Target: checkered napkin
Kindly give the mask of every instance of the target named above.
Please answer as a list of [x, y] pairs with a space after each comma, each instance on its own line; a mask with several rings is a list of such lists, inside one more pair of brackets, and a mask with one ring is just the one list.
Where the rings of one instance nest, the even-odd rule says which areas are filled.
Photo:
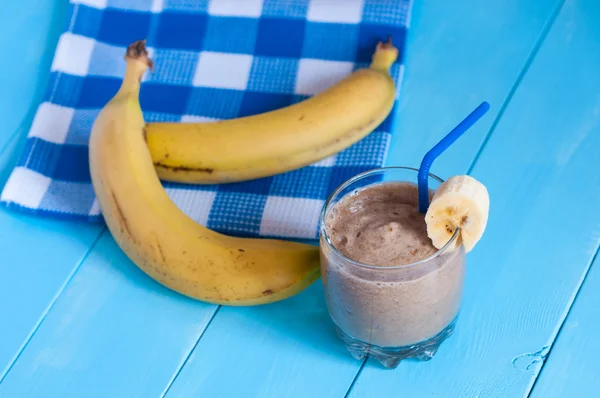
[[[359, 68], [368, 65], [377, 42], [392, 37], [402, 56], [412, 0], [71, 0], [70, 15], [55, 54], [45, 95], [29, 132], [26, 148], [2, 192], [1, 201], [10, 208], [49, 216], [90, 221], [103, 221], [90, 180], [87, 143], [92, 125], [99, 111], [119, 88], [125, 67], [123, 58], [126, 46], [136, 40], [145, 38], [156, 69], [144, 77], [140, 97], [146, 121], [210, 121], [251, 115], [287, 106], [316, 94]], [[340, 153], [299, 170], [247, 182], [205, 186], [163, 183], [170, 197], [190, 217], [214, 230], [237, 236], [264, 236], [290, 238], [314, 238], [318, 236], [319, 214], [326, 198], [339, 184], [357, 173], [383, 165], [394, 119], [392, 115], [365, 139]], [[391, 70], [399, 90], [402, 76], [401, 57]]]

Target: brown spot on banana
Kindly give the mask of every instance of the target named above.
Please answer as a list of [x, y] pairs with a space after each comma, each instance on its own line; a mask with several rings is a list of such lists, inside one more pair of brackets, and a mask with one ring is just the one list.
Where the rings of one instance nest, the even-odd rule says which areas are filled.
[[162, 247], [158, 238], [157, 236], [156, 239], [157, 241], [156, 246], [158, 250], [162, 260], [165, 265], [167, 262], [167, 260], [162, 248]]
[[[160, 161], [156, 162], [154, 162], [154, 166], [169, 170], [173, 172], [177, 172], [181, 171], [188, 172], [195, 172], [211, 174], [215, 171], [213, 168], [197, 168], [185, 166], [169, 166], [164, 164]], [[169, 157], [168, 156], [168, 155], [166, 155], [163, 160]]]
[[132, 233], [129, 225], [128, 220], [124, 213], [120, 204], [114, 192], [111, 192], [111, 196], [113, 200], [118, 218], [119, 218], [119, 222], [121, 233], [126, 233], [131, 239], [135, 243], [137, 243], [137, 240]]
[[274, 293], [273, 290], [269, 289], [268, 289], [264, 291], [263, 292], [262, 294], [266, 296], [266, 295], [270, 295]]

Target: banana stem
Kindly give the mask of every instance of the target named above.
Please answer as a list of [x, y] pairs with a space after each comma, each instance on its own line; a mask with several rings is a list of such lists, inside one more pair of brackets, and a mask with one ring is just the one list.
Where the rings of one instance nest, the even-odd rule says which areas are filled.
[[397, 59], [399, 53], [397, 48], [392, 44], [392, 38], [390, 37], [387, 42], [379, 42], [377, 45], [376, 50], [372, 58], [372, 62], [370, 68], [386, 73], [388, 73], [390, 67]]
[[126, 93], [137, 95], [139, 92], [141, 80], [146, 71], [153, 68], [153, 61], [148, 57], [148, 53], [145, 46], [145, 40], [140, 40], [129, 45], [125, 56], [126, 64], [127, 62], [125, 75], [121, 86], [117, 95]]

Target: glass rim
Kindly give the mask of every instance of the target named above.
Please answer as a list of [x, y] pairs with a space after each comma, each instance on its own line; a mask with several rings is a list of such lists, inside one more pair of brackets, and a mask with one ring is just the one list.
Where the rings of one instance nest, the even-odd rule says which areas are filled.
[[[338, 186], [327, 198], [322, 209], [319, 220], [319, 227], [320, 233], [328, 247], [337, 255], [351, 264], [362, 268], [382, 270], [394, 270], [410, 268], [429, 262], [445, 253], [448, 249], [457, 239], [460, 228], [456, 228], [452, 236], [445, 245], [434, 253], [420, 260], [406, 264], [391, 266], [383, 266], [366, 264], [352, 259], [340, 252], [332, 243], [328, 235], [327, 235], [324, 221], [326, 213], [334, 197], [340, 192], [353, 183], [371, 175], [388, 171], [397, 171], [399, 170], [419, 172], [417, 168], [401, 166], [386, 166], [364, 171], [350, 178]], [[443, 183], [443, 179], [432, 173], [428, 173], [428, 177], [437, 181]]]

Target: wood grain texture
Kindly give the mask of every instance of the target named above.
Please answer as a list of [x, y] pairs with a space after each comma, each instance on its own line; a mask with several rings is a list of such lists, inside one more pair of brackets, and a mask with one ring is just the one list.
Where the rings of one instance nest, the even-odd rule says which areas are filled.
[[598, 375], [598, 358], [600, 354], [600, 339], [598, 333], [600, 326], [600, 308], [599, 304], [600, 280], [600, 256], [596, 255], [595, 259], [574, 304], [548, 357], [537, 380], [531, 395], [532, 398], [595, 397], [600, 389], [600, 379]]
[[[425, 1], [415, 3], [408, 50], [406, 79], [402, 94], [398, 125], [388, 164], [417, 166], [426, 150], [484, 99], [492, 102], [493, 108], [483, 120], [460, 140], [461, 144], [434, 164], [433, 172], [446, 176], [466, 172], [504, 100], [508, 95], [541, 31], [558, 2], [460, 2]], [[361, 367], [361, 363], [352, 359], [335, 336], [325, 308], [322, 288], [319, 284], [287, 302], [258, 309], [221, 308], [174, 383], [166, 397], [222, 396], [267, 397], [344, 396], [350, 387], [350, 383]], [[397, 396], [400, 390], [385, 390], [384, 396]], [[396, 379], [399, 375], [388, 371], [384, 377]], [[237, 381], [230, 383], [221, 382], [229, 377]], [[476, 51], [487, 56], [475, 56]]]
[[596, 166], [600, 139], [600, 76], [597, 72], [600, 61], [599, 19], [600, 4], [592, 0], [567, 1], [473, 170], [473, 175], [487, 185], [491, 198], [490, 218], [486, 234], [475, 250], [468, 255], [468, 271], [464, 304], [456, 334], [430, 363], [403, 362], [394, 372], [384, 371], [369, 361], [356, 383], [349, 397], [387, 396], [400, 391], [410, 397], [440, 396], [459, 397], [514, 397], [527, 395], [562, 324], [599, 244], [600, 212], [600, 177]]
[[[1, 256], [0, 303], [0, 381], [41, 320], [100, 232], [100, 226], [68, 223], [17, 214], [0, 207], [0, 250]], [[0, 16], [0, 53], [5, 55], [0, 66], [0, 85], [2, 89], [0, 102], [0, 188], [4, 185], [21, 152], [30, 125], [44, 90], [55, 47], [67, 13], [68, 2], [60, 0], [23, 0], [4, 4]]]
[[215, 311], [215, 307], [174, 294], [156, 283], [148, 281], [148, 277], [129, 261], [108, 233], [104, 233], [94, 250], [67, 286], [0, 386], [0, 397], [157, 397], [162, 395], [179, 368], [185, 360]]

